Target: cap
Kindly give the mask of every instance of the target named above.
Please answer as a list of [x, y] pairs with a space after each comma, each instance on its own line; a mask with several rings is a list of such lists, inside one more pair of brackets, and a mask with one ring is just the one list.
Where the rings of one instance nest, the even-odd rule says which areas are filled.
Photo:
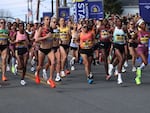
[[140, 26], [144, 21], [143, 19], [139, 19], [136, 24], [136, 25]]
[[34, 23], [39, 23], [38, 20], [34, 20]]

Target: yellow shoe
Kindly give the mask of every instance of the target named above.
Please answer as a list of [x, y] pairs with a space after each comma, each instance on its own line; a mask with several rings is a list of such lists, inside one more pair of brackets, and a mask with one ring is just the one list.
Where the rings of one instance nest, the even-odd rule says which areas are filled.
[[141, 83], [141, 78], [137, 77], [135, 79], [136, 85], [140, 85]]

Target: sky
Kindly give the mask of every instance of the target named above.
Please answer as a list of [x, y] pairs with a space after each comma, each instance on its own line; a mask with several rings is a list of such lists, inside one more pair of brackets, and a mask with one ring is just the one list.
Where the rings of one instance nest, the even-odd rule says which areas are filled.
[[[27, 4], [27, 0], [0, 0], [0, 9], [2, 9], [10, 12], [12, 16], [12, 17], [17, 18], [19, 18], [24, 21], [25, 19], [25, 15], [26, 15], [28, 11]], [[42, 17], [42, 13], [44, 12], [48, 12], [51, 11], [51, 0], [41, 0], [40, 9], [40, 17]], [[36, 8], [37, 4], [37, 0], [32, 0], [33, 2], [33, 15], [34, 19], [32, 20], [35, 20], [36, 12], [37, 6]], [[55, 1], [57, 0], [54, 0], [54, 7], [55, 5]], [[54, 13], [55, 11], [55, 6], [54, 8]], [[72, 0], [67, 0], [70, 1]]]

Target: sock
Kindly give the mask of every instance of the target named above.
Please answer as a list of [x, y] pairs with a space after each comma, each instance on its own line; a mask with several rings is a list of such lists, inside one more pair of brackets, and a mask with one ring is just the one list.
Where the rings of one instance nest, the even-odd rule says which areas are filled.
[[59, 72], [58, 74], [57, 72], [56, 76], [60, 76]]
[[144, 63], [142, 63], [139, 68], [142, 69], [146, 66]]
[[118, 73], [118, 79], [121, 79], [121, 73]]

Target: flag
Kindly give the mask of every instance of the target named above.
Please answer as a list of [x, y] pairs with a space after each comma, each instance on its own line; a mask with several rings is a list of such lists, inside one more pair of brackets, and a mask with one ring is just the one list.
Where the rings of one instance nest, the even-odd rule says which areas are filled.
[[28, 10], [28, 17], [32, 16], [32, 11], [29, 7]]

